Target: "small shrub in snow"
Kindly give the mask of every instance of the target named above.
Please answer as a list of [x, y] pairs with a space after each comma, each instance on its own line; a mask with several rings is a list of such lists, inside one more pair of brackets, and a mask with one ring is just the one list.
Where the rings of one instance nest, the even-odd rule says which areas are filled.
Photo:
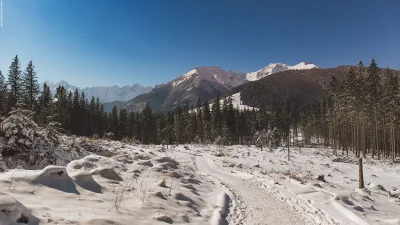
[[218, 136], [217, 136], [214, 141], [214, 144], [220, 146], [224, 145], [226, 143], [226, 139], [224, 137]]
[[262, 150], [262, 148], [267, 145], [270, 139], [270, 132], [266, 132], [264, 128], [262, 131], [257, 131], [254, 135], [254, 141], [256, 146], [260, 148], [261, 148], [261, 152]]
[[196, 136], [194, 140], [194, 144], [201, 144], [202, 142], [201, 138], [197, 135]]
[[115, 137], [114, 133], [110, 132], [104, 134], [104, 138], [110, 140], [114, 140]]

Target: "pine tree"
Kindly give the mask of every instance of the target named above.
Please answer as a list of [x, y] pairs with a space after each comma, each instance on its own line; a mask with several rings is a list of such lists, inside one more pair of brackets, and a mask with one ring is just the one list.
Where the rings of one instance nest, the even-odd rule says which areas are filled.
[[9, 85], [10, 89], [9, 106], [10, 108], [16, 105], [16, 103], [20, 101], [22, 96], [22, 79], [21, 75], [20, 64], [18, 56], [16, 55], [13, 60], [10, 67], [9, 68], [8, 79], [7, 84]]
[[7, 111], [7, 87], [4, 76], [3, 75], [0, 69], [0, 117], [5, 115]]
[[203, 133], [204, 143], [207, 143], [211, 141], [212, 122], [212, 118], [210, 110], [208, 101], [204, 101], [203, 104], [202, 110], [203, 118]]
[[52, 96], [49, 86], [45, 83], [43, 85], [43, 89], [39, 98], [39, 105], [38, 105], [36, 114], [37, 118], [39, 124], [46, 124], [49, 122], [51, 122], [49, 118], [51, 116], [53, 116], [54, 112], [54, 110], [52, 104], [53, 103]]
[[226, 120], [225, 122], [228, 129], [228, 136], [227, 138], [230, 144], [231, 144], [235, 143], [237, 134], [236, 132], [236, 128], [235, 123], [236, 123], [235, 114], [235, 109], [233, 105], [233, 101], [230, 95], [226, 100], [227, 101], [227, 105]]
[[22, 90], [24, 91], [23, 96], [24, 102], [29, 110], [33, 110], [36, 103], [37, 98], [40, 92], [35, 70], [32, 61], [30, 61], [24, 73], [22, 85]]
[[0, 71], [0, 90], [2, 90], [6, 89], [6, 84], [5, 79], [3, 75], [1, 69]]
[[114, 109], [112, 109], [110, 125], [111, 126], [110, 129], [112, 133], [113, 133], [115, 137], [119, 137], [119, 125], [118, 110], [115, 104], [113, 108]]
[[215, 98], [212, 104], [211, 115], [212, 113], [212, 129], [214, 137], [218, 136], [221, 132], [222, 128], [222, 117], [221, 112], [220, 99], [218, 95], [217, 98]]
[[90, 136], [93, 136], [94, 134], [98, 135], [98, 133], [96, 133], [96, 115], [97, 111], [96, 106], [96, 101], [94, 96], [93, 95], [89, 103], [88, 108], [88, 113], [87, 111], [88, 117], [88, 122], [87, 126], [88, 134], [86, 135]]
[[146, 144], [155, 143], [156, 139], [156, 126], [152, 112], [152, 111], [149, 104], [146, 104], [146, 105], [142, 113], [142, 135], [141, 137], [142, 143]]
[[105, 124], [106, 118], [106, 113], [105, 113], [103, 104], [100, 104], [98, 107], [98, 113], [96, 119], [97, 117], [98, 133], [99, 137], [103, 137], [106, 130], [106, 122]]
[[66, 107], [67, 113], [67, 118], [66, 122], [65, 127], [66, 130], [71, 131], [72, 122], [73, 106], [73, 102], [74, 96], [71, 90], [68, 94], [67, 101], [67, 109]]
[[128, 137], [128, 131], [127, 133], [128, 127], [128, 117], [126, 109], [122, 108], [121, 107], [119, 114], [119, 135], [121, 139], [124, 138]]
[[79, 116], [81, 135], [83, 136], [87, 136], [88, 134], [87, 127], [88, 115], [87, 111], [88, 105], [86, 96], [84, 92], [82, 90], [81, 95], [81, 96], [79, 99]]
[[62, 128], [68, 130], [69, 126], [68, 122], [69, 120], [70, 114], [68, 108], [69, 108], [68, 103], [68, 97], [65, 88], [62, 86], [58, 86], [60, 87], [57, 87], [54, 97], [56, 99], [55, 104], [55, 111], [57, 115], [57, 122], [61, 124]]
[[131, 139], [135, 137], [135, 131], [137, 123], [136, 118], [135, 111], [134, 113], [133, 111], [129, 113], [128, 120], [127, 133], [127, 137]]
[[372, 157], [374, 157], [376, 153], [376, 151], [379, 151], [379, 138], [378, 129], [379, 124], [378, 117], [379, 100], [380, 94], [380, 78], [378, 74], [378, 68], [376, 63], [374, 59], [372, 59], [371, 63], [368, 69], [368, 75], [366, 80], [367, 94], [368, 92], [367, 99], [367, 103], [370, 110], [371, 111], [370, 116], [373, 122], [373, 126], [371, 127], [372, 133], [371, 150], [372, 148]]
[[[387, 158], [391, 153], [393, 162], [394, 162], [396, 154], [396, 147], [398, 141], [396, 135], [399, 122], [398, 116], [400, 109], [400, 103], [399, 82], [397, 76], [393, 75], [392, 71], [388, 67], [385, 71], [384, 76], [383, 85], [381, 110], [383, 119], [385, 121], [383, 134], [388, 133], [388, 142], [390, 146], [390, 151], [386, 151], [386, 148], [384, 153]], [[387, 130], [387, 132], [384, 131]]]
[[70, 130], [71, 128], [71, 133], [78, 135], [83, 135], [81, 128], [81, 112], [80, 101], [80, 97], [78, 89], [75, 89], [72, 100], [71, 111], [71, 125]]
[[196, 108], [196, 112], [197, 128], [196, 135], [198, 138], [200, 142], [203, 138], [204, 130], [203, 132], [204, 127], [203, 120], [203, 114], [202, 103], [200, 98], [198, 98], [197, 106]]

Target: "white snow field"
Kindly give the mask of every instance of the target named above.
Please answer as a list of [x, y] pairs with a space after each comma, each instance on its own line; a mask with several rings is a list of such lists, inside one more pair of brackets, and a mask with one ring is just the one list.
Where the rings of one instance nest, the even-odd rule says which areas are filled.
[[333, 156], [330, 149], [307, 148], [300, 151], [297, 147], [291, 150], [291, 160], [287, 161], [287, 149], [265, 149], [243, 146], [183, 145], [166, 147], [153, 145], [132, 145], [114, 141], [96, 140], [97, 144], [108, 150], [107, 157], [93, 154], [69, 162], [66, 166], [56, 165], [48, 166], [40, 170], [11, 169], [0, 174], [0, 225], [17, 224], [52, 224], [107, 225], [124, 224], [128, 225], [165, 224], [225, 225], [302, 224], [400, 224], [400, 212], [399, 197], [400, 181], [400, 169], [398, 165], [366, 159], [364, 167], [366, 190], [358, 191], [358, 169], [354, 158]]
[[[268, 203], [261, 204], [266, 196], [257, 196], [261, 192], [254, 191], [255, 187], [259, 188], [269, 195], [287, 204], [285, 206], [294, 209], [309, 221], [305, 224], [313, 222], [319, 224], [400, 224], [400, 166], [389, 162], [367, 159], [364, 165], [365, 190], [358, 190], [358, 168], [357, 161], [354, 157], [334, 156], [331, 149], [307, 148], [303, 149], [295, 148], [291, 150], [290, 155], [291, 160], [287, 161], [287, 149], [282, 148], [261, 150], [254, 147], [234, 146], [231, 147], [207, 147], [210, 151], [205, 151], [199, 161], [203, 161], [208, 165], [210, 174], [224, 182], [239, 196], [239, 200], [244, 202], [248, 224], [280, 224], [272, 220], [266, 212], [274, 209], [268, 209]], [[288, 215], [284, 214], [286, 224], [294, 224], [289, 220], [294, 219], [299, 222], [294, 214]], [[280, 208], [282, 204], [276, 204], [274, 208]]]

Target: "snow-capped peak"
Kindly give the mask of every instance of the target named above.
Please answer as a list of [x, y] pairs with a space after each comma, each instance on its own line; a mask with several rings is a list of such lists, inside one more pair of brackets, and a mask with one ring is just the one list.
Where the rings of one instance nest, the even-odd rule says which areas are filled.
[[319, 67], [314, 64], [306, 62], [302, 62], [294, 66], [290, 66], [289, 69], [294, 70], [310, 69], [314, 68], [318, 68]]
[[255, 72], [247, 73], [246, 78], [249, 81], [255, 81], [272, 74], [287, 70], [301, 70], [306, 69], [319, 68], [315, 65], [310, 63], [304, 62], [302, 62], [294, 66], [286, 65], [288, 64], [278, 63], [271, 63], [262, 69]]
[[238, 86], [245, 83], [244, 74], [236, 73], [230, 70], [226, 71], [217, 66], [211, 66], [209, 67], [205, 66], [200, 67], [196, 67], [192, 70], [184, 74], [173, 81], [172, 84], [175, 87], [181, 84], [185, 81], [190, 79], [195, 76], [197, 80], [198, 79], [205, 80], [215, 83], [217, 83], [228, 89]]
[[177, 86], [186, 80], [187, 80], [197, 73], [197, 71], [195, 67], [194, 69], [193, 69], [179, 77], [179, 78], [174, 80], [172, 84], [174, 87]]

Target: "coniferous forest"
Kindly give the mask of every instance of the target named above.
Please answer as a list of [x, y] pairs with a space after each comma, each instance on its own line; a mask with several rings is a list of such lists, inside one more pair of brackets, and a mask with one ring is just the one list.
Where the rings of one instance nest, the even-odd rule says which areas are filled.
[[[328, 85], [318, 96], [313, 96], [306, 101], [286, 95], [270, 104], [265, 101], [258, 110], [237, 110], [230, 97], [218, 97], [210, 102], [199, 99], [197, 105], [193, 106], [178, 107], [172, 111], [159, 113], [153, 112], [148, 104], [142, 112], [129, 112], [125, 109], [113, 108], [111, 113], [106, 112], [98, 98], [86, 95], [78, 90], [70, 91], [59, 85], [53, 96], [46, 83], [40, 88], [32, 61], [23, 69], [16, 55], [9, 68], [7, 80], [0, 70], [0, 114], [3, 119], [16, 107], [34, 111], [34, 121], [44, 127], [50, 123], [56, 124], [59, 132], [72, 135], [140, 142], [144, 144], [211, 143], [222, 145], [247, 144], [255, 144], [261, 148], [266, 145], [282, 146], [293, 145], [320, 145], [331, 146], [335, 154], [344, 154], [352, 152], [359, 156], [366, 156], [395, 159], [399, 154], [399, 141], [400, 131], [399, 122], [400, 110], [399, 105], [400, 97], [397, 71], [379, 68], [374, 60], [366, 67], [361, 61], [357, 66], [350, 66], [346, 73], [339, 76], [332, 76]], [[251, 98], [248, 93], [244, 98], [253, 102], [259, 102], [265, 97]], [[254, 96], [263, 96], [263, 90], [256, 88]], [[274, 75], [273, 79], [279, 79], [279, 73]], [[266, 81], [271, 78], [267, 77], [259, 81]]]

